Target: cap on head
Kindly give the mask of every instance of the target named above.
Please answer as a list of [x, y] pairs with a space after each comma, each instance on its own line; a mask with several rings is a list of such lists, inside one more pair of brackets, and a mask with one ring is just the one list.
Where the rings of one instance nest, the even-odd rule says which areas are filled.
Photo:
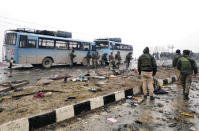
[[178, 49], [177, 48], [176, 53], [180, 53], [182, 52]]
[[183, 50], [183, 54], [185, 55], [189, 55], [190, 54], [190, 50]]

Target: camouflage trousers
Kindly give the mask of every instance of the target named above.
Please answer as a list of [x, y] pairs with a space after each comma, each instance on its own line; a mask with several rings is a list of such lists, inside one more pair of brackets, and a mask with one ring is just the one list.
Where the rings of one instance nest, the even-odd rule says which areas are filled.
[[189, 95], [189, 90], [191, 85], [192, 79], [192, 75], [184, 74], [180, 74], [181, 86], [182, 84], [183, 90], [183, 94], [185, 95]]

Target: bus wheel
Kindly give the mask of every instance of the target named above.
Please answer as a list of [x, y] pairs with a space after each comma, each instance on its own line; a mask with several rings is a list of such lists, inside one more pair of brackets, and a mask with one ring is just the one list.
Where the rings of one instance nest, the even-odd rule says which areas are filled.
[[47, 57], [46, 59], [45, 57], [42, 63], [42, 66], [45, 68], [50, 68], [51, 67], [53, 62], [52, 63], [52, 59]]

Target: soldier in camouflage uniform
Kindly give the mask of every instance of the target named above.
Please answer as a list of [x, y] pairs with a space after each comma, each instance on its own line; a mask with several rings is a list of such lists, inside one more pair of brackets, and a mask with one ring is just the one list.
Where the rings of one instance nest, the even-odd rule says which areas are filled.
[[172, 64], [173, 65], [175, 74], [177, 78], [177, 82], [178, 80], [179, 82], [180, 72], [177, 68], [177, 64], [178, 60], [181, 56], [180, 50], [178, 49], [177, 48], [176, 53], [173, 59]]
[[120, 51], [119, 50], [115, 56], [115, 60], [116, 66], [119, 70], [120, 67], [121, 61], [122, 60], [120, 55]]
[[125, 59], [126, 65], [126, 70], [128, 70], [130, 63], [130, 62], [132, 58], [132, 52], [129, 52], [126, 57], [126, 61]]
[[108, 62], [107, 57], [107, 53], [105, 53], [102, 55], [101, 62], [103, 66], [106, 66], [107, 60]]
[[192, 75], [194, 71], [195, 77], [197, 77], [197, 75], [198, 71], [197, 66], [195, 61], [189, 57], [190, 51], [188, 50], [184, 50], [183, 52], [183, 56], [179, 59], [177, 63], [177, 67], [180, 71], [180, 78], [183, 89], [183, 93], [184, 97], [185, 100], [189, 99], [189, 90], [192, 80]]
[[94, 53], [96, 54], [93, 53], [92, 58], [92, 63], [94, 68], [96, 68], [98, 64], [99, 57], [100, 57], [98, 52]]
[[90, 60], [92, 57], [90, 53], [90, 52], [89, 50], [86, 56], [87, 63], [87, 67], [90, 67]]
[[154, 77], [157, 71], [157, 65], [155, 60], [153, 56], [149, 54], [149, 48], [147, 47], [143, 50], [143, 54], [139, 57], [138, 62], [138, 69], [139, 75], [143, 76], [142, 77], [143, 85], [142, 87], [144, 95], [144, 99], [148, 98], [147, 97], [147, 87], [148, 87], [150, 98], [150, 100], [154, 100], [153, 93], [154, 90], [153, 85], [153, 75]]
[[111, 69], [111, 65], [114, 69], [115, 65], [115, 62], [113, 54], [113, 52], [111, 52], [111, 54], [109, 56], [109, 70]]

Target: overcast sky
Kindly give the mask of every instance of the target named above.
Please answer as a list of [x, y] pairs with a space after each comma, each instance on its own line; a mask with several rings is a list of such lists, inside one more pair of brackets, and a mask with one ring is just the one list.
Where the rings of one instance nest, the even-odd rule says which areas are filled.
[[19, 27], [26, 27], [40, 29], [59, 30], [72, 31], [74, 38], [92, 41], [93, 39], [101, 37], [121, 37], [124, 43], [132, 44], [134, 48], [134, 56], [140, 55], [145, 46], [153, 47], [158, 46], [164, 46], [166, 51], [168, 49], [168, 45], [174, 45], [174, 49], [190, 49], [195, 52], [199, 52], [199, 0], [124, 0], [16, 0], [2, 0], [0, 6], [0, 41], [2, 46], [4, 30]]

